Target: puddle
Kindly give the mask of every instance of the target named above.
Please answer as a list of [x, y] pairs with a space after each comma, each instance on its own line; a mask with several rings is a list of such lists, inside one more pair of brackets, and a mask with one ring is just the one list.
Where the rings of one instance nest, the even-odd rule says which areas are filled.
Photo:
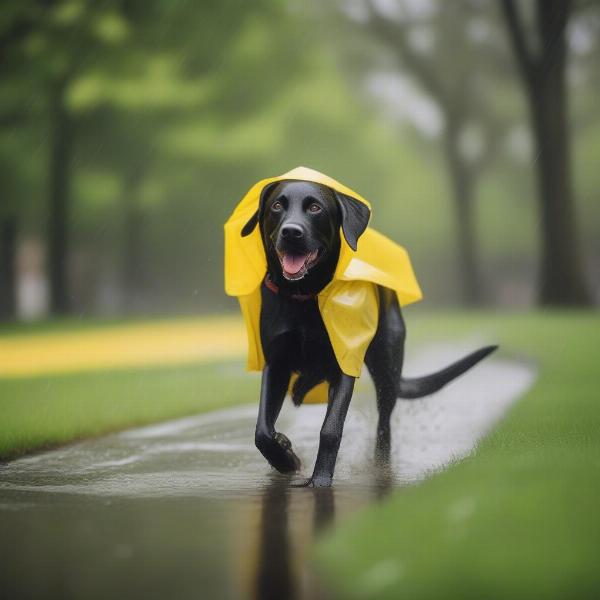
[[[466, 454], [533, 382], [534, 371], [518, 362], [489, 359], [433, 397], [411, 402], [399, 402], [393, 416], [392, 470], [384, 476], [372, 467], [376, 410], [371, 384], [362, 382], [348, 414], [335, 477], [335, 487], [330, 490], [291, 489], [286, 478], [273, 473], [252, 444], [257, 405], [244, 406], [124, 432], [11, 462], [0, 469], [0, 589], [4, 597], [145, 598], [306, 598], [321, 597], [304, 559], [315, 531], [397, 487], [413, 483]], [[277, 427], [289, 436], [308, 476], [315, 459], [325, 406], [306, 406], [296, 409], [287, 402]], [[407, 374], [429, 371], [445, 365], [470, 348], [442, 345], [431, 348], [408, 365]]]

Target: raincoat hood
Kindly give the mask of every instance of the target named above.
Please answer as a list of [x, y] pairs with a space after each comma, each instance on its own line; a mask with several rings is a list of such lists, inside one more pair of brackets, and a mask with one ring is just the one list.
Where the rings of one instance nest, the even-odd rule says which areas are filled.
[[[332, 281], [319, 293], [317, 299], [320, 311], [337, 359], [343, 372], [353, 376], [359, 376], [367, 348], [377, 328], [378, 312], [378, 298], [376, 286], [380, 285], [395, 291], [402, 306], [421, 300], [422, 295], [406, 250], [370, 227], [359, 237], [356, 251], [352, 249], [342, 233], [339, 259]], [[362, 203], [371, 210], [370, 203], [350, 188], [319, 172], [305, 167], [298, 167], [282, 175], [261, 180], [252, 186], [237, 206], [225, 225], [225, 291], [229, 295], [238, 297], [248, 332], [249, 349], [248, 366], [250, 370], [261, 370], [264, 365], [259, 329], [260, 315], [260, 287], [267, 270], [267, 263], [259, 226], [243, 238], [241, 231], [258, 209], [261, 193], [268, 184], [278, 181], [297, 180], [317, 183], [333, 189]]]

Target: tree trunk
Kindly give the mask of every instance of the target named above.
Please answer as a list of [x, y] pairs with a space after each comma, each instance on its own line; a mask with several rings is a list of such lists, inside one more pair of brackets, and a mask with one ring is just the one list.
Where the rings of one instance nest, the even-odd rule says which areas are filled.
[[71, 122], [65, 102], [67, 79], [55, 83], [50, 92], [50, 146], [49, 169], [49, 206], [47, 240], [48, 246], [48, 267], [50, 290], [50, 310], [52, 314], [67, 314], [70, 307], [68, 284], [69, 218], [69, 207], [71, 143]]
[[126, 177], [123, 192], [124, 220], [123, 245], [122, 280], [123, 308], [125, 312], [133, 312], [136, 307], [136, 298], [142, 290], [144, 282], [143, 247], [143, 215], [138, 202], [138, 195], [141, 175], [138, 171]]
[[479, 255], [473, 214], [475, 181], [473, 174], [461, 155], [459, 144], [460, 126], [454, 123], [452, 118], [447, 118], [444, 146], [444, 150], [447, 169], [453, 199], [454, 211], [456, 222], [456, 243], [459, 273], [460, 293], [462, 302], [468, 306], [474, 306], [482, 304], [482, 292], [479, 273]]
[[591, 303], [591, 297], [585, 283], [580, 251], [573, 193], [568, 118], [568, 100], [566, 82], [567, 47], [565, 34], [573, 4], [568, 0], [536, 0], [536, 15], [540, 52], [534, 52], [529, 48], [523, 24], [514, 0], [501, 0], [516, 59], [526, 88], [533, 133], [536, 145], [536, 165], [539, 203], [541, 216], [540, 245], [541, 262], [540, 269], [539, 302], [543, 305], [587, 305]]
[[543, 305], [587, 305], [592, 300], [585, 285], [574, 204], [568, 122], [568, 102], [565, 78], [566, 62], [565, 22], [561, 27], [556, 24], [556, 8], [562, 1], [538, 1], [539, 23], [544, 55], [539, 66], [531, 77], [528, 96], [537, 154], [536, 160], [539, 201], [541, 216], [541, 256], [539, 302]]
[[17, 218], [14, 216], [6, 216], [0, 220], [0, 320], [13, 320], [16, 316], [16, 264], [17, 242]]

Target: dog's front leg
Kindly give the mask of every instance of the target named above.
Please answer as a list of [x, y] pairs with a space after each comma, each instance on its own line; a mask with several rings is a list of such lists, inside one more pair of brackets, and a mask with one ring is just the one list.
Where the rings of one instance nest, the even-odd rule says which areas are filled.
[[353, 393], [355, 378], [342, 373], [336, 385], [331, 388], [327, 411], [321, 430], [318, 453], [312, 477], [302, 485], [310, 487], [331, 487], [338, 452], [342, 437], [344, 423]]
[[300, 460], [293, 451], [289, 439], [284, 435], [275, 431], [275, 423], [281, 409], [289, 384], [291, 374], [289, 369], [267, 364], [263, 370], [259, 410], [255, 434], [255, 442], [258, 449], [272, 466], [282, 473], [288, 473], [300, 469]]

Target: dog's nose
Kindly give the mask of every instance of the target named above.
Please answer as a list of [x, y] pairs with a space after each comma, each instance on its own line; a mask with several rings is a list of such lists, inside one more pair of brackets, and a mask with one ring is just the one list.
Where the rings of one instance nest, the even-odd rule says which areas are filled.
[[284, 238], [292, 238], [299, 239], [303, 237], [304, 235], [303, 229], [298, 225], [294, 224], [287, 224], [282, 227], [281, 232], [281, 236]]

